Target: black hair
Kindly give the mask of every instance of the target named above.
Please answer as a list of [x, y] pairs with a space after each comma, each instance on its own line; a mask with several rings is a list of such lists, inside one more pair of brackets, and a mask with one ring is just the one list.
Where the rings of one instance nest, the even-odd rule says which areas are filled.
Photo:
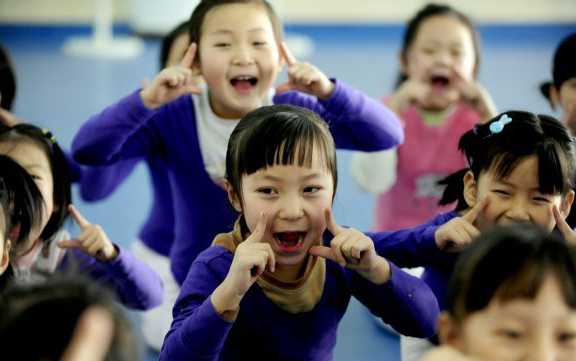
[[[7, 240], [10, 239], [14, 250], [21, 240], [27, 240], [30, 230], [39, 225], [43, 209], [43, 201], [42, 196], [34, 181], [26, 171], [17, 163], [9, 157], [4, 155], [0, 155], [0, 207], [3, 214], [3, 221], [4, 229], [0, 230], [3, 234], [4, 244], [0, 244], [6, 253]], [[10, 263], [8, 267], [0, 276], [0, 291], [4, 289], [9, 280], [13, 277], [14, 273], [11, 265], [15, 251], [10, 256]], [[14, 226], [19, 227], [18, 238], [12, 239], [11, 233]]]
[[0, 107], [9, 111], [11, 110], [12, 106], [16, 93], [16, 77], [14, 69], [13, 63], [8, 53], [4, 47], [0, 43], [0, 90], [1, 96]]
[[332, 175], [335, 195], [337, 183], [337, 170], [335, 148], [334, 142], [327, 125], [317, 114], [308, 109], [290, 105], [274, 105], [261, 107], [246, 114], [240, 121], [233, 131], [229, 139], [226, 157], [226, 178], [235, 194], [242, 203], [241, 181], [242, 175], [249, 175], [273, 165], [280, 164], [284, 165], [295, 164], [299, 166], [310, 166], [313, 160], [313, 149], [318, 149], [324, 163]]
[[[477, 125], [462, 136], [459, 142], [459, 149], [465, 156], [468, 162], [469, 168], [461, 170], [444, 179], [439, 183], [447, 185], [439, 204], [444, 205], [458, 201], [456, 211], [467, 209], [469, 206], [464, 198], [464, 189], [463, 176], [468, 170], [472, 171], [477, 182], [482, 171], [491, 170], [500, 179], [506, 178], [521, 161], [531, 156], [538, 156], [538, 166], [539, 191], [544, 194], [559, 194], [566, 195], [573, 187], [573, 181], [576, 175], [575, 171], [576, 157], [574, 139], [569, 129], [553, 117], [520, 111], [511, 111], [500, 114], [486, 123]], [[501, 124], [503, 128], [499, 133], [491, 130]], [[510, 119], [510, 123], [499, 124], [503, 119]]]
[[167, 34], [163, 38], [161, 44], [160, 60], [159, 64], [161, 69], [165, 68], [172, 46], [174, 42], [179, 36], [188, 32], [189, 28], [188, 21], [184, 21], [179, 24]]
[[559, 284], [566, 304], [572, 309], [576, 309], [576, 247], [555, 233], [551, 233], [534, 224], [518, 224], [513, 226], [498, 226], [481, 234], [459, 258], [453, 271], [447, 294], [447, 312], [458, 322], [462, 322], [467, 315], [485, 308], [495, 299], [504, 302], [520, 298], [534, 300], [547, 277], [552, 275]]
[[[450, 16], [454, 17], [465, 25], [470, 31], [475, 52], [475, 76], [479, 68], [480, 58], [480, 38], [476, 29], [470, 19], [465, 15], [459, 11], [447, 5], [443, 4], [429, 3], [421, 9], [409, 20], [404, 34], [401, 53], [406, 62], [408, 51], [413, 44], [416, 38], [421, 25], [429, 18], [437, 16]], [[398, 77], [396, 88], [407, 79], [407, 75], [401, 72]]]
[[279, 44], [283, 37], [282, 24], [278, 16], [268, 1], [264, 0], [201, 0], [192, 13], [189, 22], [189, 39], [190, 43], [196, 43], [198, 47], [196, 51], [196, 58], [199, 63], [200, 56], [200, 42], [202, 34], [202, 29], [205, 18], [209, 11], [218, 6], [233, 4], [253, 4], [262, 6], [266, 11], [270, 19], [276, 40]]
[[576, 68], [574, 65], [576, 62], [576, 33], [572, 33], [563, 39], [555, 51], [552, 70], [552, 81], [545, 82], [540, 85], [540, 90], [544, 97], [548, 99], [553, 109], [556, 108], [555, 107], [551, 99], [551, 87], [554, 86], [559, 92], [563, 83], [567, 80], [576, 77]]
[[29, 124], [20, 123], [13, 126], [0, 125], [0, 142], [11, 142], [32, 141], [40, 145], [46, 154], [50, 163], [53, 180], [54, 192], [54, 202], [56, 210], [51, 216], [41, 235], [41, 239], [46, 240], [51, 238], [62, 226], [69, 213], [68, 208], [72, 201], [71, 192], [71, 185], [68, 162], [63, 152], [56, 141], [55, 137], [49, 131], [41, 129], [36, 126]]
[[45, 282], [29, 284], [13, 283], [6, 289], [0, 300], [0, 338], [3, 344], [2, 357], [7, 360], [35, 361], [40, 360], [60, 360], [72, 337], [79, 319], [88, 308], [94, 306], [103, 308], [111, 314], [114, 324], [114, 333], [105, 361], [126, 361], [138, 359], [138, 351], [135, 337], [128, 320], [110, 292], [95, 282], [85, 277], [69, 275], [54, 275]]

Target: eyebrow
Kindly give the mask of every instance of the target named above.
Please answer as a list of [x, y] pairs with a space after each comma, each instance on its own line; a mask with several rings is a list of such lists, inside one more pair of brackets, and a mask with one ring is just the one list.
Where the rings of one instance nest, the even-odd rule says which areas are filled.
[[[221, 29], [214, 31], [211, 33], [209, 34], [213, 35], [228, 34], [233, 34], [234, 32], [234, 31], [227, 29]], [[253, 33], [254, 32], [264, 32], [266, 31], [262, 28], [251, 28], [253, 29], [249, 29], [247, 32]]]
[[[495, 180], [496, 183], [498, 183], [514, 188], [518, 188], [517, 186], [509, 182], [502, 180]], [[534, 187], [529, 189], [531, 191], [538, 191], [541, 189], [538, 187]]]
[[[311, 179], [322, 176], [320, 175], [322, 174], [318, 172], [314, 172], [314, 173], [309, 174], [301, 178], [301, 180], [305, 181]], [[283, 180], [283, 178], [274, 176], [272, 175], [265, 175], [261, 177], [262, 180], [279, 181]]]

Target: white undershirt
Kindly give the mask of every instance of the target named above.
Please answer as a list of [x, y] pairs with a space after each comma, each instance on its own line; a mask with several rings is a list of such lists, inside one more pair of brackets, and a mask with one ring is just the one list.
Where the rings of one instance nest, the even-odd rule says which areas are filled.
[[[202, 94], [193, 94], [192, 97], [194, 105], [195, 116], [199, 142], [201, 152], [205, 169], [211, 178], [215, 183], [220, 184], [225, 174], [225, 160], [228, 141], [233, 130], [238, 123], [240, 119], [225, 119], [218, 116], [212, 110], [209, 99], [209, 91], [205, 84], [201, 86]], [[271, 105], [274, 92], [272, 88], [269, 94], [264, 101], [262, 105]]]

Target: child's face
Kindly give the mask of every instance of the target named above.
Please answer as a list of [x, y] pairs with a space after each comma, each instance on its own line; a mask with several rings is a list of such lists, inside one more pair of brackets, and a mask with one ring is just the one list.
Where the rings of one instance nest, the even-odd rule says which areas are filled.
[[554, 228], [555, 222], [552, 209], [553, 205], [557, 206], [563, 216], [567, 216], [571, 203], [571, 198], [558, 195], [543, 194], [539, 192], [538, 161], [537, 156], [531, 156], [519, 162], [506, 179], [498, 179], [491, 170], [481, 172], [477, 184], [474, 180], [465, 178], [465, 193], [473, 194], [472, 199], [468, 204], [478, 202], [488, 197], [488, 204], [483, 212], [479, 216], [475, 225], [481, 230], [496, 224], [509, 224], [521, 222], [529, 222], [537, 224], [550, 231]]
[[29, 140], [20, 140], [16, 141], [8, 141], [0, 143], [0, 153], [9, 156], [30, 174], [42, 194], [44, 207], [40, 225], [35, 229], [31, 230], [29, 238], [26, 242], [22, 242], [17, 251], [18, 255], [24, 253], [31, 248], [40, 235], [54, 211], [54, 200], [53, 177], [49, 160], [46, 154], [39, 144]]
[[475, 68], [475, 50], [471, 31], [465, 24], [453, 16], [447, 15], [439, 15], [430, 17], [422, 22], [412, 43], [406, 53], [406, 58], [403, 62], [404, 71], [408, 77], [429, 83], [438, 95], [454, 89], [458, 74], [466, 80], [473, 80]]
[[265, 9], [261, 6], [253, 4], [229, 4], [215, 7], [207, 13], [202, 26], [202, 33], [199, 46], [201, 74], [209, 87], [211, 105], [215, 113], [221, 117], [228, 118], [240, 118], [250, 111], [260, 106], [272, 87], [281, 68], [281, 63], [278, 46], [271, 21]]
[[472, 313], [467, 316], [454, 334], [454, 338], [448, 342], [470, 356], [475, 356], [485, 360], [511, 361], [526, 360], [536, 360], [567, 361], [576, 359], [576, 310], [569, 308], [565, 301], [560, 287], [554, 276], [548, 275], [541, 288], [534, 299], [516, 299], [505, 302], [493, 299], [485, 309]]
[[310, 168], [293, 165], [277, 165], [260, 170], [252, 174], [242, 176], [242, 187], [243, 205], [242, 209], [235, 201], [236, 210], [243, 211], [248, 228], [252, 231], [256, 228], [261, 211], [267, 214], [266, 232], [264, 241], [270, 244], [276, 256], [277, 264], [289, 266], [302, 264], [308, 253], [308, 249], [320, 239], [326, 227], [325, 210], [331, 206], [334, 187], [331, 173], [316, 158]]
[[567, 80], [563, 82], [558, 92], [554, 86], [554, 90], [552, 90], [552, 99], [555, 104], [561, 106], [566, 112], [571, 107], [569, 106], [576, 107], [576, 77]]

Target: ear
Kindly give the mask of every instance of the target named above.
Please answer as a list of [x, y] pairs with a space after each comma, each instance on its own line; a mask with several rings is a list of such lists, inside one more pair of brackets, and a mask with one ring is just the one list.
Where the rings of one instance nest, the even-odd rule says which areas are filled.
[[472, 171], [467, 171], [463, 177], [464, 187], [464, 193], [463, 195], [465, 200], [469, 207], [473, 207], [476, 203], [477, 199], [476, 200], [477, 188], [477, 183], [473, 174]]
[[10, 240], [6, 239], [4, 252], [0, 260], [0, 275], [4, 273], [9, 264], [10, 256], [9, 257], [12, 244]]
[[235, 191], [232, 188], [231, 184], [226, 180], [224, 180], [224, 186], [228, 194], [228, 198], [231, 204], [237, 212], [242, 213], [242, 210], [241, 203], [237, 196]]
[[555, 106], [559, 106], [561, 107], [559, 91], [560, 90], [556, 88], [555, 85], [551, 84], [550, 87], [550, 99], [551, 103]]
[[461, 334], [461, 327], [454, 319], [451, 315], [444, 311], [440, 316], [438, 323], [438, 336], [441, 344], [450, 346], [455, 348], [463, 352], [463, 344]]
[[560, 207], [559, 211], [563, 218], [566, 219], [570, 213], [571, 207], [573, 203], [575, 195], [575, 192], [571, 189], [567, 195], [563, 197]]

